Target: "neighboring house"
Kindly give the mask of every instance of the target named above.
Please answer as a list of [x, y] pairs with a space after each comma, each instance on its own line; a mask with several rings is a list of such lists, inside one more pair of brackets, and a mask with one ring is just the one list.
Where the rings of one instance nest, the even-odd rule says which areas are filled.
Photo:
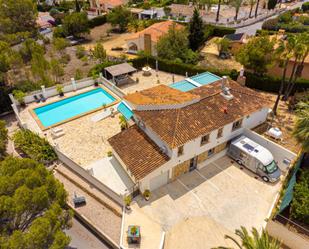
[[[307, 56], [304, 62], [304, 66], [302, 70], [301, 78], [309, 80], [309, 56]], [[277, 64], [275, 64], [274, 67], [270, 68], [269, 70], [269, 74], [273, 76], [275, 76], [282, 77], [282, 73], [283, 69]], [[289, 77], [292, 71], [294, 63], [294, 59], [291, 59], [288, 64], [287, 69], [286, 75]]]
[[[268, 102], [260, 93], [242, 86], [235, 82], [224, 77], [210, 84], [201, 85], [189, 79], [192, 84], [199, 86], [185, 92], [166, 86], [162, 85], [124, 96], [125, 105], [121, 111], [127, 118], [131, 118], [135, 121], [134, 125], [109, 139], [115, 157], [123, 167], [142, 192], [147, 189], [153, 190], [174, 180], [185, 173], [204, 166], [212, 160], [222, 156], [226, 151], [229, 141], [242, 133], [244, 128], [251, 129], [265, 122], [269, 111]], [[126, 116], [131, 110], [132, 114]]]
[[239, 50], [241, 46], [247, 42], [247, 35], [244, 33], [238, 33], [234, 34], [229, 34], [224, 36], [224, 38], [228, 39], [230, 42], [230, 49], [232, 54], [236, 54]]
[[[173, 24], [174, 22], [170, 20], [168, 21], [167, 21], [156, 23], [145, 29], [141, 31], [134, 34], [126, 40], [128, 51], [128, 53], [136, 54], [139, 51], [144, 51], [149, 53], [153, 55], [157, 55], [156, 46], [161, 36], [167, 34], [169, 29]], [[177, 29], [185, 28], [182, 25], [175, 23]]]
[[91, 0], [89, 1], [90, 5], [90, 10], [96, 12], [97, 15], [99, 15], [105, 12], [108, 12], [114, 8], [122, 5], [127, 4], [128, 0]]
[[[190, 18], [194, 15], [193, 14], [195, 7], [193, 4], [186, 5], [184, 4], [172, 4], [169, 6], [171, 9], [171, 10], [170, 14], [174, 17], [185, 17]], [[201, 16], [204, 16], [206, 12], [204, 11], [206, 10], [199, 10]]]
[[55, 19], [48, 13], [50, 12], [38, 12], [38, 16], [36, 22], [40, 29], [52, 28], [50, 27], [52, 27], [52, 23], [55, 23]]

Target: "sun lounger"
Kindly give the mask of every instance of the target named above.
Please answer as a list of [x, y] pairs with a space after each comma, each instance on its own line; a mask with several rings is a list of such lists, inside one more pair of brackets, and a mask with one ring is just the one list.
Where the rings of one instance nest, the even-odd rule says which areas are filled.
[[51, 134], [53, 138], [58, 138], [64, 135], [65, 135], [65, 134], [62, 128], [52, 128], [51, 130]]
[[39, 99], [43, 102], [47, 101], [46, 100], [46, 98], [42, 95], [44, 94], [41, 94], [39, 95], [41, 99]]
[[111, 110], [109, 109], [107, 109], [91, 117], [91, 121], [96, 122], [97, 122], [111, 115]]
[[40, 101], [40, 100], [37, 95], [32, 96], [34, 97], [36, 103], [39, 103]]

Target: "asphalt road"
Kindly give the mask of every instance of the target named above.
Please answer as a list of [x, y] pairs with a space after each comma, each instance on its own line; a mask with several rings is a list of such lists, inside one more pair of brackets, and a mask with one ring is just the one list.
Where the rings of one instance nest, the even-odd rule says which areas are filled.
[[[263, 20], [254, 24], [244, 27], [240, 28], [236, 30], [236, 33], [245, 33], [249, 35], [255, 35], [256, 31], [257, 30], [262, 28], [262, 25], [266, 20], [274, 18], [278, 16], [279, 15], [275, 15], [265, 20]], [[300, 7], [304, 2], [308, 2], [309, 0], [306, 0], [302, 2], [297, 2], [296, 4], [292, 6], [292, 10], [293, 9]]]
[[66, 234], [70, 236], [71, 238], [71, 242], [68, 248], [66, 249], [110, 249], [110, 247], [108, 246], [94, 235], [84, 226], [75, 218], [73, 218], [73, 224], [71, 229], [66, 231]]

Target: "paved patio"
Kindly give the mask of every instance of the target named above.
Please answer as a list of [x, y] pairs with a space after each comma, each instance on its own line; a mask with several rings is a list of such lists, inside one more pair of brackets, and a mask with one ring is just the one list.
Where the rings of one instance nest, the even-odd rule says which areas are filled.
[[[151, 75], [149, 76], [144, 76], [142, 71], [139, 71], [133, 74], [131, 77], [134, 82], [129, 84], [127, 84], [120, 86], [120, 88], [124, 93], [129, 94], [127, 93], [132, 93], [156, 86], [160, 84], [168, 85], [173, 83], [173, 77], [175, 82], [185, 79], [185, 76], [173, 74], [161, 71], [156, 72], [154, 68], [151, 71]], [[138, 77], [138, 83], [135, 82]]]
[[85, 167], [88, 170], [90, 170], [94, 177], [98, 179], [115, 192], [119, 194], [124, 195], [135, 185], [123, 168], [119, 163], [114, 157], [106, 157], [97, 161], [96, 161]]
[[[204, 248], [211, 248], [215, 242], [221, 243], [224, 231], [228, 231], [231, 233], [240, 226], [244, 226], [250, 230], [253, 226], [260, 230], [265, 224], [265, 220], [268, 216], [281, 185], [280, 183], [274, 184], [267, 184], [245, 169], [240, 169], [238, 165], [232, 162], [228, 157], [225, 156], [205, 166], [200, 170], [193, 171], [182, 176], [175, 181], [154, 191], [151, 196], [151, 200], [147, 202], [140, 196], [136, 198], [139, 208], [137, 211], [149, 217], [161, 226], [163, 230], [168, 231], [172, 241], [176, 239], [173, 233], [178, 225], [188, 219], [192, 220], [186, 225], [193, 226], [188, 228], [190, 234], [192, 234], [192, 239], [195, 243], [190, 244], [190, 248], [202, 248], [198, 246], [201, 241], [201, 234], [193, 232], [199, 225], [200, 219], [208, 218], [204, 221], [210, 226], [218, 226], [217, 230], [210, 232], [214, 239], [218, 236], [219, 238]], [[194, 217], [202, 217], [199, 219], [194, 219]]]
[[[102, 112], [104, 110], [99, 110], [68, 122], [57, 126], [58, 128], [62, 128], [65, 134], [58, 138], [52, 138], [50, 130], [42, 131], [41, 130], [32, 116], [28, 111], [41, 105], [34, 102], [27, 105], [28, 106], [20, 111], [20, 116], [30, 130], [43, 135], [52, 143], [56, 143], [64, 154], [83, 167], [97, 160], [104, 158], [111, 149], [107, 139], [113, 136], [121, 131], [119, 123], [119, 118], [120, 114], [117, 114], [112, 117], [110, 116], [97, 122], [93, 121], [93, 117]], [[72, 92], [65, 93], [65, 98], [80, 93], [94, 89], [95, 87], [91, 86]], [[58, 95], [47, 99], [44, 104], [47, 104], [57, 100], [61, 100]]]

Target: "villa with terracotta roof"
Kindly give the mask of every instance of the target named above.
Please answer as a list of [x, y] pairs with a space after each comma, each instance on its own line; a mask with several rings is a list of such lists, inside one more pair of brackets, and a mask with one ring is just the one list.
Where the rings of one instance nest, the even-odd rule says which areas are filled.
[[129, 1], [125, 0], [90, 0], [90, 9], [94, 11], [99, 15], [104, 12], [108, 12], [114, 8], [118, 6], [120, 6], [125, 4]]
[[123, 104], [132, 111], [132, 115], [126, 117], [134, 120], [134, 125], [110, 138], [109, 142], [113, 150], [113, 154], [142, 192], [147, 189], [152, 190], [164, 185], [185, 173], [202, 167], [225, 154], [229, 141], [242, 133], [245, 128], [251, 129], [265, 122], [269, 111], [269, 103], [260, 93], [245, 87], [225, 77], [221, 78], [217, 76], [211, 84], [200, 84], [194, 81], [199, 78], [195, 76], [187, 79], [187, 83], [195, 84], [195, 88], [188, 90], [183, 88], [177, 89], [174, 83], [170, 86], [162, 85], [124, 96]]
[[153, 55], [157, 55], [156, 46], [157, 42], [159, 41], [160, 37], [166, 34], [171, 26], [175, 23], [177, 29], [185, 28], [183, 26], [170, 20], [162, 22], [156, 23], [145, 29], [139, 32], [135, 33], [130, 37], [126, 40], [128, 51], [128, 53], [136, 54], [139, 51], [144, 51], [149, 53]]

